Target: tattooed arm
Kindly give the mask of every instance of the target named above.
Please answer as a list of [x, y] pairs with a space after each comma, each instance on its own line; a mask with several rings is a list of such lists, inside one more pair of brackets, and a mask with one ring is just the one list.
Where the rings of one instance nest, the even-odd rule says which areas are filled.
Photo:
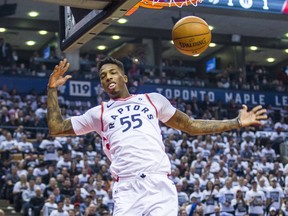
[[71, 120], [69, 119], [63, 120], [59, 106], [58, 102], [57, 89], [55, 88], [48, 88], [47, 110], [47, 119], [49, 131], [50, 136], [69, 136], [76, 135], [72, 127]]
[[170, 120], [166, 122], [166, 125], [170, 127], [178, 129], [187, 133], [191, 135], [202, 135], [207, 134], [220, 133], [225, 131], [239, 128], [240, 126], [237, 120], [238, 119], [228, 120], [219, 121], [217, 120], [195, 120], [191, 119], [188, 115], [178, 110], [176, 112]]
[[253, 125], [259, 125], [261, 124], [260, 120], [267, 119], [266, 109], [262, 109], [262, 106], [257, 106], [253, 108], [250, 112], [247, 111], [248, 109], [246, 105], [244, 105], [240, 112], [237, 118], [228, 120], [195, 120], [191, 119], [188, 115], [178, 110], [175, 113], [165, 124], [170, 127], [183, 131], [191, 135], [201, 135], [219, 133], [230, 130], [248, 126]]
[[53, 136], [67, 136], [76, 135], [73, 129], [70, 119], [63, 120], [60, 109], [58, 101], [57, 87], [66, 83], [66, 81], [72, 76], [68, 75], [67, 74], [64, 78], [63, 75], [68, 69], [69, 68], [69, 64], [65, 58], [63, 61], [60, 61], [59, 65], [56, 65], [53, 72], [50, 76], [48, 87], [47, 109], [47, 119], [49, 131], [49, 134]]

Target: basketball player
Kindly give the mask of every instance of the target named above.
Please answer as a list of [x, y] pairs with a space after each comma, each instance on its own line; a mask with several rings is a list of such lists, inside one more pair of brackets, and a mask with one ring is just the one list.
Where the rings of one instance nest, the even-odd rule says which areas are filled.
[[229, 120], [193, 120], [184, 113], [175, 109], [165, 97], [157, 93], [130, 95], [127, 86], [128, 79], [125, 74], [123, 64], [119, 61], [110, 57], [99, 61], [98, 68], [101, 85], [106, 93], [110, 96], [110, 100], [90, 109], [84, 115], [76, 116], [63, 120], [61, 114], [58, 102], [57, 87], [64, 84], [72, 76], [63, 74], [69, 69], [69, 64], [65, 58], [55, 68], [49, 79], [48, 88], [48, 124], [51, 136], [67, 136], [80, 135], [95, 131], [102, 137], [103, 150], [109, 158], [111, 162], [110, 170], [116, 181], [113, 190], [113, 196], [115, 204], [114, 216], [141, 216], [145, 215], [154, 216], [176, 216], [178, 211], [178, 205], [176, 187], [167, 176], [170, 172], [170, 163], [168, 157], [165, 153], [158, 121], [160, 120], [168, 126], [185, 132], [191, 135], [212, 134], [247, 126], [261, 124], [260, 120], [267, 119], [266, 110], [260, 106], [256, 106], [249, 112], [244, 104], [237, 118]]

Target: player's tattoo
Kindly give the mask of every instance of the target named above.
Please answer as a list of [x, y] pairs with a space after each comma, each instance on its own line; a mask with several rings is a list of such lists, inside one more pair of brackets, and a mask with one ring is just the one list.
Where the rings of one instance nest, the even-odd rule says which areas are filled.
[[188, 115], [182, 112], [177, 110], [175, 114], [167, 123], [168, 126], [173, 127], [186, 132], [192, 135], [207, 134], [216, 133], [220, 133], [228, 130], [235, 129], [239, 128], [239, 124], [237, 120], [238, 119], [226, 120], [195, 120], [191, 119]]
[[57, 89], [55, 88], [48, 88], [47, 109], [47, 122], [50, 130], [50, 134], [53, 135], [75, 135], [70, 119], [64, 120], [63, 120], [59, 106], [58, 101], [57, 93]]

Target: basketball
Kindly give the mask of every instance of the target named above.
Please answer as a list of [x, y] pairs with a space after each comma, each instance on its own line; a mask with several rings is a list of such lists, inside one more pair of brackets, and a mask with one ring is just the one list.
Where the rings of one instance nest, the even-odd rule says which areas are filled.
[[202, 19], [198, 17], [194, 16], [188, 16], [179, 20], [174, 26], [172, 30], [172, 39], [174, 43], [174, 45], [178, 51], [186, 55], [192, 56], [198, 54], [199, 54], [206, 50], [209, 45], [211, 41], [211, 32], [207, 23]]

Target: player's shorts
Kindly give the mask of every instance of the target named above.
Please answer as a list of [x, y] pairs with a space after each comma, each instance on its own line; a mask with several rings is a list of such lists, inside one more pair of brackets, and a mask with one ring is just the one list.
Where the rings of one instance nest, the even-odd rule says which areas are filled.
[[114, 207], [114, 211], [113, 216], [177, 216], [178, 212], [178, 198], [176, 188], [174, 183], [169, 179], [167, 175], [163, 174], [156, 174], [142, 173], [136, 177], [126, 178], [119, 178], [115, 183], [113, 189]]

